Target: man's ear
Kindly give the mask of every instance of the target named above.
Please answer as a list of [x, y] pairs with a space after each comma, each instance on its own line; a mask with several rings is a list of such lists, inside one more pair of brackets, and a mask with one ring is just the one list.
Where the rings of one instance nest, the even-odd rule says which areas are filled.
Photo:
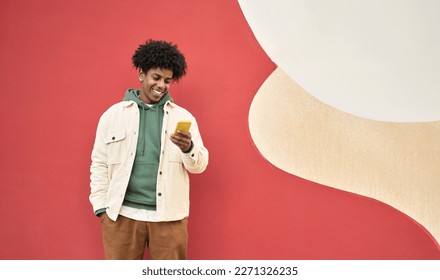
[[138, 74], [139, 72], [139, 80], [142, 81], [144, 79], [145, 75], [142, 69], [139, 69]]

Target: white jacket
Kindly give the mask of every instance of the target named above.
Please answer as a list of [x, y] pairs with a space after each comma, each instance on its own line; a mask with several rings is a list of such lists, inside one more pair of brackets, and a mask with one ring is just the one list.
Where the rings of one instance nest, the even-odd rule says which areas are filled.
[[[189, 173], [201, 173], [206, 169], [208, 162], [208, 151], [204, 146], [196, 120], [189, 111], [169, 101], [164, 105], [164, 115], [161, 138], [161, 151], [156, 189], [157, 201], [156, 209], [150, 217], [150, 221], [170, 221], [183, 219], [189, 215]], [[112, 106], [101, 116], [98, 126], [94, 145], [91, 157], [91, 193], [89, 198], [94, 211], [104, 208], [110, 219], [116, 220], [120, 212], [129, 180], [136, 152], [139, 126], [139, 112], [138, 105], [132, 101], [123, 101]], [[191, 120], [192, 124], [190, 130], [192, 136], [193, 148], [188, 154], [182, 152], [169, 138], [170, 133], [173, 133], [178, 120]]]

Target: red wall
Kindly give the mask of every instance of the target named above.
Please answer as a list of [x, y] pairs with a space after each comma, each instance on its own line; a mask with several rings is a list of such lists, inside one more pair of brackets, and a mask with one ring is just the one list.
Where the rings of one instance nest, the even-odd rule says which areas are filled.
[[135, 48], [147, 38], [162, 39], [175, 42], [186, 55], [189, 66], [189, 74], [171, 89], [176, 102], [191, 110], [197, 118], [207, 147], [210, 151], [210, 165], [204, 174], [190, 177], [192, 182], [189, 255], [191, 259], [440, 259], [440, 246], [425, 229], [407, 216], [380, 202], [316, 184], [288, 174], [274, 167], [259, 154], [249, 134], [247, 118], [252, 99], [262, 83], [276, 67], [258, 45], [235, 0], [151, 1], [86, 1], [47, 1], [3, 0], [0, 5], [1, 124], [0, 227], [0, 259], [99, 259], [103, 257], [99, 222], [94, 216], [88, 200], [90, 154], [98, 118], [107, 107], [121, 99], [126, 88], [138, 86], [136, 73], [129, 61]]

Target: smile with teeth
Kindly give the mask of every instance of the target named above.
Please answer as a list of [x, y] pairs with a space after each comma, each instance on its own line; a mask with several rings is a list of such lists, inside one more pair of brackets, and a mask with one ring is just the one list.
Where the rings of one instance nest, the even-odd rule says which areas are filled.
[[153, 89], [153, 92], [158, 96], [159, 96], [163, 93], [162, 92], [155, 89]]

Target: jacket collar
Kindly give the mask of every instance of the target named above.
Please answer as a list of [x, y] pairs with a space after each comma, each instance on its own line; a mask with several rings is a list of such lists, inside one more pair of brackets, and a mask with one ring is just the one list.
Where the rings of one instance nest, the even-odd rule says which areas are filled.
[[[167, 101], [165, 104], [165, 106], [173, 108], [177, 107], [178, 106], [174, 103], [170, 101]], [[125, 101], [123, 105], [125, 107], [129, 107], [137, 103], [133, 101]]]

